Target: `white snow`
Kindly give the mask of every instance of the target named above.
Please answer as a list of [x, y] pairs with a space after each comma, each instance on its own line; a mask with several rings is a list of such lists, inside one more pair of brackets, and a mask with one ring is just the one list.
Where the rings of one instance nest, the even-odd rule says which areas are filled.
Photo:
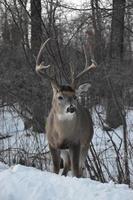
[[[115, 184], [112, 182], [102, 184], [102, 183], [90, 180], [89, 178], [80, 179], [69, 177], [65, 177], [58, 175], [45, 171], [41, 171], [34, 168], [21, 166], [22, 165], [16, 165], [10, 168], [6, 165], [0, 162], [0, 200], [69, 200], [133, 200], [133, 190], [130, 190], [127, 185], [120, 184], [122, 185]], [[46, 170], [51, 171], [51, 160], [47, 159], [48, 154], [45, 153], [48, 152], [45, 135], [41, 134], [36, 135], [32, 130], [24, 131], [23, 128], [23, 124], [21, 119], [18, 119], [15, 113], [11, 116], [8, 112], [1, 116], [0, 131], [4, 135], [12, 135], [12, 137], [7, 138], [0, 141], [0, 149], [1, 153], [0, 160], [10, 164], [15, 157], [18, 164], [16, 156], [21, 156], [21, 150], [22, 152], [22, 158], [25, 158], [27, 161], [26, 165], [30, 165], [30, 162], [39, 155], [42, 156], [43, 169], [48, 169]], [[106, 165], [113, 178], [117, 181], [116, 177], [117, 177], [116, 155], [113, 148], [110, 138], [102, 128], [97, 112], [94, 110], [92, 111], [93, 115], [94, 129], [95, 132], [93, 140], [94, 145], [97, 153], [99, 157]], [[114, 143], [119, 147], [121, 146], [120, 155], [123, 156], [123, 145], [121, 145], [123, 137], [123, 132], [122, 127], [121, 127], [109, 132], [109, 133]], [[131, 143], [133, 143], [133, 110], [127, 110], [128, 137]], [[131, 178], [131, 182], [133, 182], [133, 161], [131, 156], [129, 162], [130, 166]], [[104, 108], [97, 106], [97, 110], [100, 115], [104, 120]], [[110, 180], [103, 166], [103, 171], [107, 181], [111, 181]], [[132, 150], [129, 145], [129, 152], [132, 156]], [[39, 164], [37, 159], [35, 163], [38, 168], [40, 167], [36, 164]], [[47, 162], [43, 159], [46, 158]], [[27, 152], [24, 155], [23, 152]]]
[[[31, 166], [33, 163], [36, 168], [40, 168], [44, 170], [51, 171], [51, 161], [49, 153], [49, 150], [47, 146], [46, 135], [42, 134], [37, 134], [32, 131], [32, 129], [25, 131], [23, 129], [23, 123], [21, 119], [17, 120], [17, 113], [8, 113], [8, 108], [7, 111], [0, 116], [1, 121], [0, 124], [0, 133], [3, 133], [3, 135], [12, 135], [12, 137], [7, 138], [0, 141], [0, 149], [1, 153], [0, 157], [0, 161], [3, 161], [11, 166], [12, 164], [16, 164], [21, 163], [20, 160], [21, 158], [26, 161], [25, 165]], [[109, 136], [103, 129], [97, 112], [104, 120], [105, 116], [105, 110], [103, 106], [97, 105], [97, 107], [92, 110], [92, 113], [94, 125], [94, 132], [93, 143], [98, 156], [101, 162], [101, 166], [105, 177], [107, 181], [112, 180], [108, 173], [108, 170], [114, 181], [117, 182], [118, 172], [117, 166], [116, 153], [112, 144], [111, 139], [120, 151], [119, 151], [121, 158], [121, 164], [123, 157], [123, 130], [122, 126], [116, 129], [109, 132]], [[133, 143], [133, 109], [131, 108], [127, 110], [127, 115], [128, 137], [132, 145]], [[129, 145], [129, 154], [130, 158], [129, 160], [131, 180], [131, 185], [133, 185], [133, 166], [132, 147], [133, 146]], [[93, 162], [93, 156], [89, 153], [91, 159]], [[38, 157], [41, 161], [39, 163]], [[7, 130], [6, 127], [10, 127]], [[124, 171], [124, 164], [123, 166], [122, 166]]]
[[102, 183], [91, 180], [87, 178], [83, 178], [77, 179], [79, 178], [66, 177], [54, 174], [49, 172], [43, 171], [38, 170], [34, 168], [18, 165], [15, 166], [0, 172], [0, 200], [133, 200], [133, 190], [129, 189], [128, 186], [122, 184], [120, 185], [112, 183], [114, 182], [106, 183]]
[[0, 109], [0, 133], [3, 135], [12, 135], [17, 132], [21, 130], [21, 131], [24, 130], [24, 125], [22, 119], [21, 120], [20, 116], [18, 116], [17, 112], [13, 112], [11, 108], [7, 106], [5, 107]]
[[5, 163], [0, 162], [0, 172], [4, 170], [9, 168], [8, 165], [4, 164]]

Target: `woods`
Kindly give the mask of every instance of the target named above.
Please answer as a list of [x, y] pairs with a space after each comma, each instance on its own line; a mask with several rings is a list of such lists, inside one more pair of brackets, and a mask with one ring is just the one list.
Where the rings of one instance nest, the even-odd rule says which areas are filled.
[[[46, 120], [51, 104], [52, 93], [50, 89], [50, 82], [37, 76], [35, 69], [36, 57], [40, 47], [47, 38], [52, 38], [46, 47], [44, 61], [54, 67], [47, 72], [53, 76], [56, 74], [56, 79], [63, 83], [68, 84], [71, 80], [71, 70], [73, 67], [75, 75], [82, 71], [85, 64], [84, 46], [87, 52], [87, 58], [90, 63], [92, 58], [94, 57], [98, 65], [97, 69], [84, 76], [84, 83], [89, 82], [91, 85], [89, 92], [82, 95], [81, 100], [88, 109], [92, 112], [96, 112], [103, 131], [109, 137], [115, 154], [115, 163], [118, 175], [114, 178], [107, 166], [96, 150], [93, 144], [91, 146], [91, 156], [88, 154], [86, 165], [90, 178], [105, 182], [108, 178], [117, 182], [130, 184], [130, 178], [132, 171], [132, 162], [129, 162], [129, 156], [132, 160], [133, 154], [133, 143], [129, 139], [129, 130], [127, 122], [127, 114], [133, 105], [133, 69], [132, 65], [133, 57], [133, 5], [132, 0], [111, 0], [113, 1], [91, 0], [86, 1], [80, 6], [76, 6], [64, 0], [23, 0], [0, 0], [0, 56], [1, 60], [0, 65], [0, 106], [2, 114], [8, 108], [11, 113], [16, 112], [19, 117], [23, 120], [25, 130], [30, 130], [32, 134], [38, 135], [45, 131]], [[110, 132], [112, 130], [115, 135], [115, 128], [122, 127], [121, 131], [122, 144], [124, 151], [122, 155], [120, 153], [121, 145], [117, 147]], [[37, 158], [40, 163], [39, 168], [43, 168], [42, 160], [45, 156], [38, 152], [36, 156], [33, 160]], [[104, 118], [101, 112], [96, 110], [98, 105], [104, 107]], [[1, 148], [0, 159], [10, 164], [8, 160], [3, 158], [3, 149]], [[90, 43], [93, 48], [90, 49]], [[19, 162], [21, 157], [19, 153]]]

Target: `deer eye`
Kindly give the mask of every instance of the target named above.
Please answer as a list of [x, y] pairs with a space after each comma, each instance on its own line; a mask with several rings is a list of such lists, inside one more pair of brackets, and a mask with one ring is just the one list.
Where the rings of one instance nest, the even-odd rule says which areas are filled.
[[58, 96], [59, 101], [60, 100], [63, 100], [63, 96]]

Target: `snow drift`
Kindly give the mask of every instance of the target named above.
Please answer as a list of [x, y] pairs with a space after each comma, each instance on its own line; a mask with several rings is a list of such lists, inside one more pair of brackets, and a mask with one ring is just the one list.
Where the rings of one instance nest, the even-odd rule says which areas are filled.
[[119, 185], [112, 182], [108, 183], [101, 183], [91, 180], [87, 178], [79, 178], [65, 177], [48, 172], [44, 171], [41, 171], [31, 167], [27, 167], [19, 165], [17, 165], [7, 169], [2, 166], [0, 173], [0, 200], [133, 200], [133, 191], [125, 185]]

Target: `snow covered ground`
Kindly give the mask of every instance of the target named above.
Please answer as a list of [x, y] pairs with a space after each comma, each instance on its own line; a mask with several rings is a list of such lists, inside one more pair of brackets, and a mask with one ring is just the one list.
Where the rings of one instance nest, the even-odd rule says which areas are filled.
[[[107, 169], [113, 178], [114, 181], [117, 182], [117, 177], [118, 173], [117, 169], [116, 154], [113, 147], [112, 140], [120, 151], [120, 154], [122, 160], [123, 155], [123, 131], [122, 126], [116, 129], [111, 131], [107, 134], [103, 129], [98, 115], [104, 120], [104, 107], [98, 106], [92, 111], [93, 115], [94, 129], [95, 135], [94, 133], [93, 143], [98, 156], [100, 160], [103, 172], [106, 179], [109, 183], [103, 184], [99, 182], [93, 181], [88, 178], [83, 179], [79, 179], [70, 177], [61, 177], [60, 175], [56, 175], [46, 171], [51, 171], [51, 162], [48, 155], [48, 160], [46, 157], [48, 150], [45, 135], [43, 134], [36, 134], [31, 130], [25, 131], [22, 120], [14, 113], [9, 111], [1, 113], [0, 118], [0, 132], [3, 135], [10, 135], [11, 137], [0, 140], [0, 161], [2, 161], [9, 164], [10, 166], [14, 164], [20, 163], [20, 158], [24, 159], [25, 165], [32, 166], [33, 163], [36, 168], [42, 169], [45, 171], [41, 171], [34, 168], [21, 166], [22, 165], [16, 165], [13, 167], [9, 167], [0, 162], [0, 200], [63, 200], [95, 200], [133, 200], [133, 190], [129, 190], [128, 186], [122, 184], [118, 185], [110, 182], [111, 178], [109, 177], [105, 167], [106, 164]], [[127, 113], [127, 120], [129, 139], [133, 145], [133, 110], [130, 109]], [[131, 158], [129, 159], [130, 163], [131, 181], [133, 181], [133, 166], [132, 149], [129, 148], [129, 154], [131, 151]], [[121, 165], [123, 161], [121, 160]]]
[[103, 183], [105, 184], [99, 182], [93, 181], [87, 178], [80, 178], [80, 179], [69, 177], [65, 177], [48, 172], [38, 170], [34, 168], [18, 165], [15, 166], [8, 169], [3, 169], [0, 173], [0, 200], [133, 200], [133, 190], [129, 189], [128, 186], [121, 184], [122, 185], [114, 184], [113, 182], [107, 183]]
[[[24, 130], [23, 122], [17, 114], [7, 109], [7, 112], [2, 112], [0, 116], [0, 133], [7, 135], [11, 135], [11, 137], [1, 140], [0, 141], [0, 162], [3, 159], [4, 162], [9, 164], [9, 165], [21, 163], [24, 161], [24, 164], [29, 166], [33, 166], [33, 165], [37, 168], [45, 170], [51, 171], [51, 162], [49, 158], [48, 150], [47, 145], [46, 138], [44, 134], [38, 134], [34, 133], [31, 129], [27, 131]], [[102, 169], [106, 180], [109, 181], [113, 178], [114, 181], [117, 182], [118, 173], [118, 169], [116, 153], [113, 144], [115, 144], [120, 154], [121, 160], [121, 164], [124, 171], [123, 159], [123, 131], [122, 126], [116, 129], [108, 132], [108, 134], [103, 130], [98, 114], [104, 121], [105, 110], [104, 112], [104, 107], [100, 106], [95, 107], [92, 112], [93, 113], [94, 131], [93, 143], [99, 159], [100, 159]], [[129, 109], [127, 113], [127, 120], [129, 139], [131, 144], [133, 144], [133, 110]], [[130, 145], [128, 151], [129, 149], [129, 156], [131, 157], [130, 162], [130, 171], [132, 176], [131, 179], [133, 183], [133, 168], [132, 145]], [[112, 177], [109, 176], [109, 172], [110, 173]], [[90, 153], [90, 157], [92, 157]], [[93, 157], [92, 160], [93, 162]]]

